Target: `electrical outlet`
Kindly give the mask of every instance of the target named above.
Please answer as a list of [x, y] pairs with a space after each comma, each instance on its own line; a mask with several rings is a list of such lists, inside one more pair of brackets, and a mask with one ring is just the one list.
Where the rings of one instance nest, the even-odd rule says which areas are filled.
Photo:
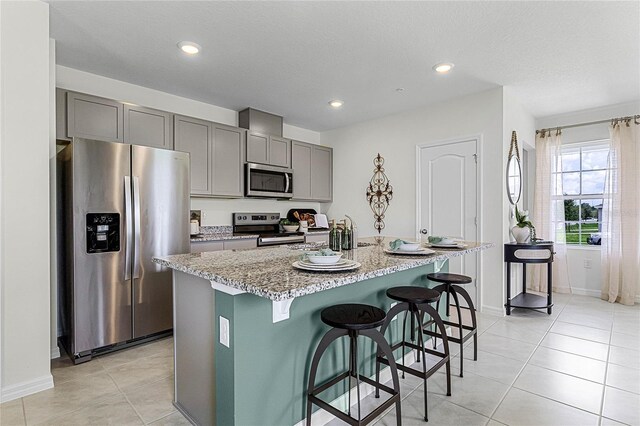
[[[400, 302], [393, 302], [392, 304], [391, 302], [390, 308], [392, 308], [398, 304]], [[392, 322], [397, 320], [397, 316], [395, 316], [392, 320]]]
[[229, 321], [227, 318], [220, 316], [219, 319], [220, 328], [219, 333], [219, 339], [221, 344], [227, 347], [230, 347], [230, 332]]
[[589, 259], [584, 259], [583, 264], [584, 268], [587, 269], [591, 269], [591, 260]]

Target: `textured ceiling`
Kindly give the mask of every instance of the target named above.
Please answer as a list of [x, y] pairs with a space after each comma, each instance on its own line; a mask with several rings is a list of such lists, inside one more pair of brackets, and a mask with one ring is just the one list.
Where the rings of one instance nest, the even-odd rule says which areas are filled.
[[[231, 2], [51, 1], [51, 36], [57, 40], [57, 62], [59, 64], [237, 110], [250, 106], [285, 116], [285, 122], [318, 131], [335, 128], [499, 86], [511, 86], [525, 108], [537, 117], [640, 99], [640, 2]], [[204, 48], [198, 57], [185, 57], [175, 45], [182, 40], [196, 41]], [[456, 63], [451, 75], [435, 75], [431, 66], [440, 61]], [[333, 111], [327, 103], [334, 98], [345, 100], [344, 108]]]

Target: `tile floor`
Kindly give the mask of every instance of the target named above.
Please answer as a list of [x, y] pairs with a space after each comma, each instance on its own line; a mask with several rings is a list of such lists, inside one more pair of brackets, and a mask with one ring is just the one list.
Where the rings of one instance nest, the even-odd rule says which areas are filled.
[[[452, 344], [452, 396], [446, 397], [444, 373], [437, 373], [428, 381], [430, 425], [620, 425], [640, 425], [640, 306], [629, 307], [581, 296], [556, 295], [553, 316], [524, 310], [515, 310], [511, 316], [503, 318], [479, 314], [479, 361], [473, 361], [471, 348], [465, 347], [464, 378], [458, 377], [459, 349]], [[190, 424], [172, 406], [173, 383], [172, 338], [96, 358], [88, 363], [73, 367], [66, 357], [51, 361], [56, 388], [0, 405], [0, 425], [127, 425], [131, 424], [182, 425]], [[403, 395], [402, 410], [403, 425], [423, 425], [423, 393], [421, 380], [408, 376], [402, 382]], [[392, 409], [378, 420], [377, 425], [395, 425], [395, 413]], [[372, 397], [366, 397], [364, 406], [373, 401]], [[341, 424], [336, 420], [331, 425]]]

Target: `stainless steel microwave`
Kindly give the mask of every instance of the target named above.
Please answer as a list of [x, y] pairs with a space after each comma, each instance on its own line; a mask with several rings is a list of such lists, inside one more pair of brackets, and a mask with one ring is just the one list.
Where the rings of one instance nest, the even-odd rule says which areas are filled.
[[285, 168], [269, 166], [255, 163], [246, 163], [246, 170], [245, 185], [246, 189], [245, 194], [248, 197], [291, 198], [293, 195], [293, 170]]

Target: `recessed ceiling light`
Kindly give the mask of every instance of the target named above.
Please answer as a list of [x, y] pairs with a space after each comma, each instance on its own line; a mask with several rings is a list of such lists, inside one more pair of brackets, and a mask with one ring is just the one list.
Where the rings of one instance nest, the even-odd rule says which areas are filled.
[[333, 100], [329, 102], [329, 105], [334, 108], [339, 108], [343, 106], [344, 102], [340, 100]]
[[188, 41], [182, 41], [177, 44], [177, 45], [182, 51], [190, 55], [192, 55], [196, 54], [201, 50], [201, 46], [196, 43]]
[[443, 74], [447, 73], [454, 67], [454, 63], [439, 63], [435, 65], [434, 64], [433, 69], [437, 72]]

